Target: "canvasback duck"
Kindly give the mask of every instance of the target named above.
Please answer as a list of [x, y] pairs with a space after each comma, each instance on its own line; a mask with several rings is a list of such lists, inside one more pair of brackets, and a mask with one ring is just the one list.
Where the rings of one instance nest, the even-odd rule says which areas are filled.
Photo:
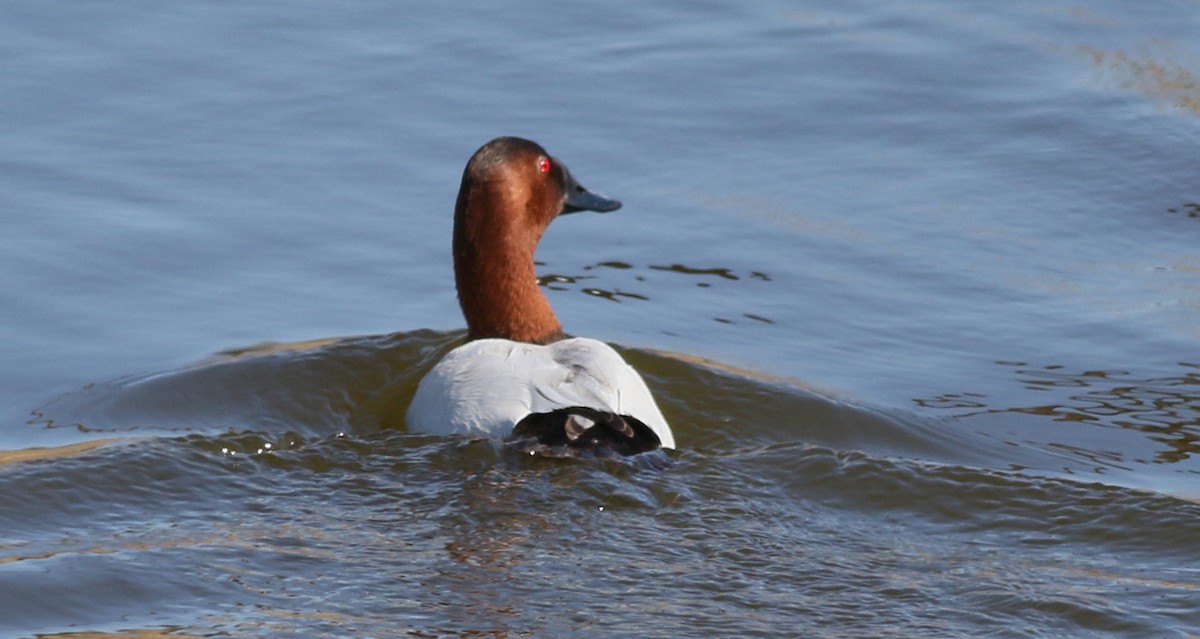
[[467, 342], [451, 351], [422, 379], [406, 415], [413, 431], [440, 434], [458, 433], [506, 440], [509, 445], [540, 454], [621, 457], [675, 446], [673, 434], [641, 376], [611, 346], [591, 338], [565, 338], [562, 327], [536, 280], [534, 250], [547, 227], [558, 215], [587, 210], [610, 213], [622, 204], [580, 187], [563, 164], [531, 140], [502, 136], [478, 148], [466, 165], [456, 203], [453, 236], [453, 255], [458, 299], [468, 327]]

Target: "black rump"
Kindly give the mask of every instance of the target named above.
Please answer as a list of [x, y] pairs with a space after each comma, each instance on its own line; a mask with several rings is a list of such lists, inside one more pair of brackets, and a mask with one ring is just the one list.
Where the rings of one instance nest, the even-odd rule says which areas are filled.
[[660, 449], [661, 441], [651, 428], [636, 418], [583, 407], [574, 407], [528, 415], [516, 425], [507, 441], [508, 446], [545, 454], [567, 456], [626, 457]]

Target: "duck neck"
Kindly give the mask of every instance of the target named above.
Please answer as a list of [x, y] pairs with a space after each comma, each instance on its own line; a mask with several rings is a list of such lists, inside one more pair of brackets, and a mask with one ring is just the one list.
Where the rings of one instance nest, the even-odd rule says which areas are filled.
[[488, 220], [469, 215], [469, 202], [461, 202], [456, 216], [453, 245], [456, 283], [459, 301], [468, 326], [468, 340], [496, 338], [543, 344], [563, 339], [562, 328], [549, 302], [538, 285], [534, 261], [534, 251], [544, 228], [524, 229], [511, 218], [495, 216]]

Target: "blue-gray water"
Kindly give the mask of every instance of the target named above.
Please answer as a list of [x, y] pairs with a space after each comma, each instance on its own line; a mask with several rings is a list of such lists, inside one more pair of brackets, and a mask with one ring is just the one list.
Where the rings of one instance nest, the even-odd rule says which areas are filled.
[[[688, 637], [1200, 637], [1200, 44], [1200, 2], [918, 2], [705, 3], [678, 1], [634, 6], [492, 3], [472, 6], [371, 2], [0, 2], [0, 637]], [[568, 332], [614, 342], [647, 377], [681, 445], [669, 470], [523, 458], [482, 443], [407, 434], [402, 414], [421, 374], [462, 335], [450, 269], [451, 211], [463, 164], [478, 145], [502, 133], [532, 137], [566, 162], [583, 184], [624, 201], [621, 212], [558, 220], [538, 250], [544, 286]]]

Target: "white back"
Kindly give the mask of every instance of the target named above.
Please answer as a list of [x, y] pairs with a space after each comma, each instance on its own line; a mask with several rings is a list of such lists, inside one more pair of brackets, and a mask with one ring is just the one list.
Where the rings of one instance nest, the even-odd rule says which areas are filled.
[[530, 414], [578, 406], [632, 416], [642, 421], [657, 434], [664, 448], [675, 448], [673, 435], [641, 376], [611, 346], [593, 339], [572, 337], [545, 346], [501, 339], [483, 339], [470, 342], [451, 351], [422, 379], [406, 416], [409, 427], [413, 431], [439, 434], [459, 433], [501, 438], [508, 435], [517, 422]]

